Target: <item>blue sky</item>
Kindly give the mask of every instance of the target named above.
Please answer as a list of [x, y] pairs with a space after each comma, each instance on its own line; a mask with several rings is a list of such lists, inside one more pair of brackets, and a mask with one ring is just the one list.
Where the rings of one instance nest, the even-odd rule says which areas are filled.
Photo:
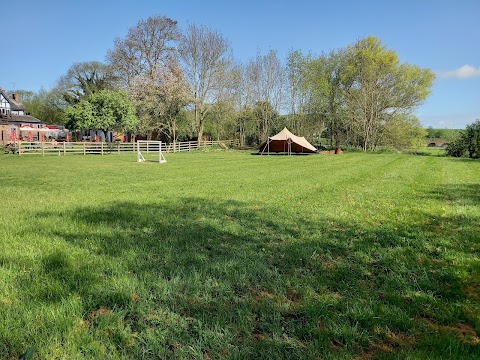
[[460, 128], [480, 117], [480, 28], [479, 24], [480, 0], [354, 1], [327, 1], [301, 0], [291, 1], [271, 0], [215, 1], [139, 0], [135, 1], [87, 0], [73, 2], [62, 0], [24, 0], [2, 4], [3, 51], [0, 60], [0, 86], [6, 89], [20, 89], [37, 91], [42, 87], [48, 91], [73, 63], [85, 61], [104, 61], [107, 50], [112, 49], [115, 37], [125, 37], [128, 30], [140, 20], [155, 15], [165, 15], [177, 21], [182, 29], [189, 23], [203, 24], [219, 31], [230, 41], [234, 55], [239, 61], [247, 61], [259, 51], [277, 50], [282, 59], [290, 49], [319, 53], [346, 46], [365, 36], [372, 35], [379, 37], [387, 47], [396, 51], [402, 61], [432, 69], [437, 75], [431, 97], [416, 111], [424, 126]]

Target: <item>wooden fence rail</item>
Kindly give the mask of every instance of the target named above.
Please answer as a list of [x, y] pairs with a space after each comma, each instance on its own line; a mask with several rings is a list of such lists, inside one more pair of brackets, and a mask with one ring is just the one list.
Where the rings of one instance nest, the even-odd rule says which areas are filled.
[[[37, 142], [20, 141], [18, 144], [18, 156], [27, 155], [69, 155], [78, 154], [82, 155], [97, 154], [103, 155], [105, 154], [124, 153], [128, 152], [137, 153], [137, 143], [126, 143], [114, 142], [112, 143], [100, 142]], [[162, 143], [162, 151], [167, 153], [187, 151], [197, 150], [203, 147], [216, 146], [234, 146], [238, 145], [238, 140], [221, 140], [219, 141], [205, 141], [199, 142], [195, 141], [171, 143]], [[157, 150], [147, 143], [142, 145], [141, 150], [148, 152], [150, 147], [151, 150]]]

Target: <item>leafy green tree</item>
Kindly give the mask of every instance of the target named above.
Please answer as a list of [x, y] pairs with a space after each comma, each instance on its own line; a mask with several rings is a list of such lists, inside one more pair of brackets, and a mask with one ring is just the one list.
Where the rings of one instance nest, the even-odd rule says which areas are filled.
[[422, 69], [417, 66], [406, 64], [401, 64], [395, 51], [387, 49], [378, 38], [370, 36], [348, 47], [347, 52], [348, 59], [346, 70], [346, 80], [344, 84], [346, 104], [349, 118], [349, 130], [354, 144], [359, 146], [365, 151], [373, 149], [382, 142], [383, 131], [390, 121], [400, 114], [410, 113], [427, 98], [433, 83], [434, 75], [429, 69]]
[[95, 129], [102, 130], [105, 134], [109, 131], [127, 132], [135, 130], [138, 125], [138, 119], [135, 114], [135, 108], [126, 92], [117, 90], [102, 90], [88, 96], [72, 107], [66, 109], [67, 125], [68, 129], [83, 130]]
[[458, 139], [450, 143], [447, 147], [447, 155], [457, 157], [467, 156], [471, 158], [480, 158], [480, 120], [476, 120], [474, 123], [467, 125], [465, 132], [462, 133]]
[[449, 143], [446, 148], [446, 153], [448, 156], [457, 157], [462, 157], [466, 155], [466, 145], [463, 136], [461, 136], [457, 139]]
[[398, 56], [395, 52], [384, 47], [379, 39], [371, 36], [359, 41], [347, 49], [348, 62], [347, 67], [347, 81], [344, 85], [346, 102], [356, 141], [364, 151], [375, 148], [382, 141], [382, 129], [396, 116], [400, 114], [411, 113], [413, 109], [422, 103], [429, 94], [435, 75], [428, 69], [422, 69], [417, 66], [406, 64], [400, 64]]
[[470, 158], [480, 158], [480, 120], [477, 121], [469, 125], [467, 125], [466, 130], [464, 137], [465, 142], [467, 151]]
[[21, 100], [25, 107], [27, 113], [49, 124], [56, 124], [61, 125], [65, 124], [65, 116], [64, 109], [56, 105], [56, 100], [55, 93], [51, 92], [41, 89], [38, 93], [30, 92], [30, 96], [25, 96], [23, 91], [21, 96]]
[[[287, 59], [287, 69], [290, 97], [291, 117], [306, 136], [311, 133], [319, 137], [323, 133], [329, 137], [331, 146], [345, 145], [359, 147], [365, 151], [374, 149], [378, 145], [385, 143], [403, 147], [407, 143], [417, 142], [420, 131], [416, 123], [410, 116], [415, 108], [425, 100], [429, 93], [434, 77], [430, 70], [407, 64], [401, 64], [396, 53], [388, 49], [376, 37], [367, 37], [346, 48], [335, 50], [317, 57], [305, 56], [298, 52], [291, 52]], [[413, 136], [409, 141], [403, 136]]]
[[330, 146], [340, 147], [340, 143], [346, 141], [346, 134], [348, 129], [345, 92], [345, 88], [349, 88], [351, 81], [349, 75], [347, 63], [347, 53], [345, 49], [340, 49], [320, 56], [312, 61], [309, 66], [307, 87], [308, 85], [311, 89], [312, 96], [309, 114], [316, 114], [317, 121], [326, 126], [330, 141]]

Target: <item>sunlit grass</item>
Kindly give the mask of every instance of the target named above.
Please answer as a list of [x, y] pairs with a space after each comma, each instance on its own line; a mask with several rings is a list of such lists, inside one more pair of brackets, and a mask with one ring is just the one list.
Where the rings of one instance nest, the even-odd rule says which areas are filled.
[[480, 162], [462, 159], [394, 154], [359, 154], [295, 156], [256, 156], [246, 152], [212, 150], [205, 152], [168, 154], [166, 164], [136, 163], [134, 156], [0, 157], [2, 200], [0, 219], [0, 358], [17, 358], [33, 345], [37, 358], [212, 358], [252, 359], [385, 358], [472, 358], [480, 353], [480, 263], [479, 259], [480, 209]]

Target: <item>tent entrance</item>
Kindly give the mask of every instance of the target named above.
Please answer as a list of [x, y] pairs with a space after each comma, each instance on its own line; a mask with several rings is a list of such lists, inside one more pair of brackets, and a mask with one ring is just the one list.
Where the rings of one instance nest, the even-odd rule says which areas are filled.
[[[293, 143], [291, 139], [287, 139], [286, 141], [280, 141], [278, 145], [274, 144], [277, 146], [272, 146], [272, 152], [276, 152], [277, 153], [281, 152], [286, 153], [290, 156], [292, 153], [292, 143]], [[268, 156], [269, 154], [270, 156], [270, 147], [271, 143], [273, 143], [276, 141], [269, 138], [266, 143], [266, 146], [262, 146], [260, 154], [263, 155], [266, 150]], [[280, 147], [283, 147], [283, 149], [279, 151]]]

